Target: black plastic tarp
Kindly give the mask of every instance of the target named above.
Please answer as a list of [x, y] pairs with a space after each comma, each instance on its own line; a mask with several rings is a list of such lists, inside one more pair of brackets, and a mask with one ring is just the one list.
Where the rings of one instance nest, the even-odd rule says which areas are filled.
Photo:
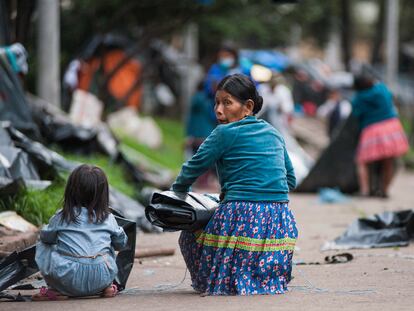
[[134, 263], [136, 244], [136, 230], [137, 226], [136, 223], [126, 219], [122, 217], [116, 216], [116, 218], [118, 225], [122, 226], [128, 238], [128, 244], [123, 250], [119, 252], [116, 258], [116, 262], [118, 269], [118, 273], [115, 279], [116, 284], [117, 282], [119, 290], [123, 290], [125, 287]]
[[145, 211], [147, 219], [154, 225], [169, 231], [182, 230], [196, 231], [205, 227], [219, 204], [218, 195], [205, 195], [191, 192], [185, 193], [179, 193], [171, 191], [165, 191], [163, 192], [154, 192], [152, 196], [150, 204], [147, 206]]
[[296, 189], [297, 192], [316, 192], [321, 188], [338, 187], [342, 192], [351, 193], [357, 191], [359, 187], [357, 178], [355, 162], [355, 155], [359, 134], [359, 129], [357, 121], [351, 116], [345, 123], [343, 127], [338, 134], [324, 151], [310, 171], [308, 175]]
[[42, 144], [29, 138], [9, 124], [3, 127], [7, 131], [15, 146], [20, 148], [30, 155], [33, 160], [39, 167], [39, 171], [45, 174], [55, 175], [58, 170], [71, 170], [75, 168], [76, 164], [72, 162], [68, 161], [63, 157], [57, 153], [49, 149]]
[[395, 247], [409, 245], [410, 240], [414, 238], [414, 210], [402, 210], [404, 211], [386, 212], [366, 218], [361, 218], [352, 223], [342, 235], [331, 242], [327, 242], [323, 247], [322, 250], [339, 249], [366, 248]]
[[120, 192], [110, 187], [110, 204], [111, 208], [118, 212], [126, 218], [134, 221], [139, 229], [145, 232], [161, 232], [158, 228], [154, 226], [146, 219], [145, 214], [145, 207], [140, 203], [132, 199]]
[[[358, 120], [351, 115], [346, 121], [342, 127], [333, 138], [328, 146], [322, 153], [304, 180], [299, 185], [295, 191], [300, 192], [317, 192], [322, 188], [336, 188], [345, 193], [353, 193], [359, 190], [355, 160], [358, 143], [359, 139], [360, 131]], [[369, 163], [369, 167], [370, 193], [375, 196], [382, 188], [381, 167], [382, 163], [379, 161]]]
[[[118, 150], [118, 143], [107, 126], [103, 124], [95, 129], [87, 129], [73, 124], [65, 113], [56, 107], [44, 101], [33, 96], [26, 97], [15, 73], [10, 70], [8, 64], [0, 59], [0, 121], [5, 120], [0, 125], [0, 143], [1, 147], [0, 154], [4, 162], [0, 161], [0, 195], [17, 193], [22, 184], [44, 188], [48, 184], [43, 181], [53, 180], [57, 175], [59, 170], [72, 171], [79, 163], [69, 162], [57, 153], [48, 149], [40, 142], [55, 143], [73, 152], [80, 151], [84, 153], [102, 152], [110, 156], [112, 160], [124, 164], [128, 173], [139, 190], [144, 182], [151, 182], [139, 168], [131, 164]], [[145, 231], [158, 231], [146, 219], [144, 213], [144, 207], [139, 203], [111, 188], [111, 206], [122, 213], [127, 217], [137, 222], [140, 228]], [[22, 132], [29, 133], [30, 138], [26, 135]]]
[[144, 182], [154, 184], [154, 180], [150, 179], [148, 175], [135, 165], [134, 165], [118, 150], [118, 142], [108, 127], [104, 124], [96, 128], [84, 128], [73, 124], [64, 112], [52, 105], [34, 96], [30, 95], [29, 102], [32, 108], [34, 119], [39, 126], [43, 138], [49, 143], [56, 143], [63, 149], [75, 153], [89, 154], [95, 152], [101, 152], [107, 155], [114, 161], [123, 165], [126, 171], [137, 186], [141, 187]]
[[105, 124], [95, 128], [87, 128], [74, 124], [69, 118], [67, 114], [55, 106], [33, 95], [28, 95], [27, 98], [32, 114], [33, 118], [40, 130], [42, 137], [46, 142], [58, 144], [62, 149], [87, 154], [94, 152], [101, 152], [108, 155], [112, 158], [116, 158], [118, 155], [117, 142], [113, 135]]
[[10, 286], [27, 277], [37, 272], [38, 268], [35, 259], [35, 245], [20, 252], [14, 252], [0, 262], [0, 292], [4, 290]]
[[8, 195], [17, 193], [22, 187], [27, 186], [38, 188], [45, 188], [52, 182], [48, 179], [55, 175], [54, 170], [51, 174], [49, 170], [53, 170], [52, 166], [47, 167], [43, 164], [38, 167], [39, 162], [23, 149], [18, 146], [12, 138], [8, 130], [11, 128], [9, 122], [0, 122], [0, 195]]
[[[32, 246], [20, 252], [14, 252], [0, 262], [0, 292], [6, 289], [10, 286], [18, 282], [39, 271], [35, 259], [36, 246]], [[126, 284], [134, 263], [134, 259], [136, 242], [136, 224], [133, 222], [119, 216], [115, 216], [119, 226], [122, 226], [128, 237], [128, 242], [126, 247], [117, 254], [116, 261], [118, 269], [118, 273], [114, 281], [117, 283], [119, 289], [122, 290], [126, 287]]]
[[23, 180], [22, 179], [18, 179], [14, 180], [6, 177], [0, 176], [0, 197], [7, 196], [9, 196], [17, 193], [20, 189], [24, 188], [25, 185]]
[[0, 169], [1, 175], [14, 179], [20, 178], [32, 180], [33, 179], [39, 181], [40, 177], [36, 169], [33, 164], [30, 160], [28, 154], [23, 151], [22, 149], [10, 146], [0, 146]]
[[[39, 98], [32, 95], [26, 95], [23, 90], [18, 77], [4, 60], [0, 58], [0, 121], [7, 121], [12, 124], [11, 131], [15, 129], [36, 141], [48, 144], [53, 143], [58, 144], [62, 149], [77, 153], [89, 154], [95, 152], [100, 152], [109, 156], [112, 160], [126, 165], [127, 168], [126, 172], [130, 175], [132, 179], [140, 188], [144, 182], [160, 187], [163, 187], [148, 174], [142, 171], [141, 168], [131, 164], [121, 153], [118, 148], [118, 142], [106, 124], [104, 123], [94, 128], [86, 128], [75, 124], [69, 119], [68, 115], [57, 107]], [[63, 162], [53, 157], [54, 165]], [[108, 37], [109, 42], [116, 42], [116, 38]], [[31, 149], [33, 144], [29, 144]]]
[[[4, 126], [0, 126], [0, 145], [3, 146], [14, 146], [14, 145], [10, 137], [10, 136], [7, 131], [2, 127]], [[4, 122], [0, 122], [2, 124], [4, 124]], [[8, 124], [7, 122], [6, 124]]]
[[[26, 153], [34, 164], [41, 177], [45, 176], [53, 179], [58, 173], [58, 171], [71, 171], [77, 167], [80, 163], [68, 161], [57, 153], [49, 149], [40, 143], [32, 140], [27, 137], [22, 133], [15, 129], [9, 124], [3, 124], [4, 128], [0, 127], [0, 134], [2, 129], [8, 134], [11, 141], [18, 148]], [[145, 217], [145, 207], [138, 202], [132, 199], [111, 187], [110, 188], [110, 206], [126, 218], [136, 222], [139, 228], [145, 232], [158, 232], [160, 230], [149, 223]], [[21, 185], [27, 184], [30, 180], [24, 178], [10, 178], [10, 176], [0, 174], [0, 195], [3, 194], [13, 194], [17, 192]], [[0, 163], [0, 172], [1, 174], [1, 161]], [[22, 167], [23, 172], [26, 168]], [[8, 136], [3, 133], [3, 136]]]

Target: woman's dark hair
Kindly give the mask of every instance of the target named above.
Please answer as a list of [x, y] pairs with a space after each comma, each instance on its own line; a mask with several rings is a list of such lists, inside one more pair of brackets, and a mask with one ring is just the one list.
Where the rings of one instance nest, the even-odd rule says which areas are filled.
[[370, 76], [367, 74], [360, 74], [354, 76], [354, 80], [353, 87], [356, 91], [360, 91], [365, 90], [371, 88], [374, 84], [374, 79]]
[[261, 109], [263, 104], [263, 98], [258, 93], [254, 83], [250, 78], [242, 74], [234, 74], [225, 77], [217, 86], [217, 91], [221, 90], [225, 91], [237, 99], [243, 104], [248, 100], [252, 100], [254, 104], [253, 111], [254, 115], [258, 113]]
[[62, 221], [66, 221], [68, 223], [75, 222], [80, 213], [80, 208], [83, 207], [87, 208], [88, 212], [88, 217], [90, 222], [103, 222], [107, 217], [109, 213], [109, 188], [107, 178], [104, 172], [99, 168], [95, 166], [83, 164], [76, 168], [70, 175], [67, 182], [64, 195], [64, 200], [62, 214]]

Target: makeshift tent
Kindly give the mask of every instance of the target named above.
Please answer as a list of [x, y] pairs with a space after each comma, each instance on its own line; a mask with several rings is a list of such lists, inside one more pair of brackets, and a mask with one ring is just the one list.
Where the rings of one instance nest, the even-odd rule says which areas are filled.
[[320, 188], [333, 187], [338, 187], [343, 192], [354, 192], [358, 190], [358, 184], [355, 163], [355, 153], [358, 141], [359, 133], [359, 128], [356, 120], [351, 116], [345, 123], [343, 127], [338, 134], [331, 142], [316, 162], [305, 179], [300, 184], [296, 190], [298, 192], [317, 192]]
[[[351, 115], [337, 132], [311, 169], [309, 173], [303, 181], [299, 185], [295, 191], [300, 192], [317, 192], [322, 188], [336, 188], [342, 192], [348, 193], [352, 193], [359, 190], [355, 160], [356, 151], [358, 143], [360, 130], [357, 120]], [[374, 195], [378, 193], [381, 188], [381, 162], [374, 162], [369, 164], [370, 193]]]
[[[103, 55], [94, 57], [90, 59], [82, 61], [79, 74], [79, 89], [94, 93], [99, 96], [99, 88], [101, 87], [99, 84], [98, 79], [105, 79], [105, 77], [111, 75], [112, 77], [108, 79], [107, 88], [108, 93], [118, 102], [129, 107], [140, 108], [142, 92], [141, 79], [141, 75], [142, 67], [140, 62], [134, 59], [128, 61], [118, 69], [115, 68], [127, 57], [125, 52], [121, 50], [111, 50], [104, 53]], [[111, 72], [115, 69], [115, 74]]]
[[80, 67], [78, 73], [78, 84], [76, 88], [93, 93], [105, 103], [107, 110], [113, 110], [125, 106], [132, 107], [138, 109], [141, 104], [142, 90], [142, 63], [137, 59], [128, 55], [126, 40], [121, 37], [110, 35], [105, 36], [96, 36], [85, 49], [80, 58]]

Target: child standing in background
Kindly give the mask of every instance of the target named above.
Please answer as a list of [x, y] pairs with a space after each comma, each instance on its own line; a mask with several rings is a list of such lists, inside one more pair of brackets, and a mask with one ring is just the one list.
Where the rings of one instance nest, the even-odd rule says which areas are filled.
[[40, 293], [33, 295], [32, 300], [58, 300], [65, 299], [69, 296], [84, 296], [100, 294], [104, 297], [114, 297], [117, 292], [117, 287], [112, 283], [118, 271], [115, 259], [115, 253], [114, 248], [120, 249], [126, 245], [127, 237], [123, 229], [119, 227], [114, 217], [109, 210], [109, 188], [106, 176], [99, 167], [87, 165], [81, 165], [74, 170], [69, 177], [65, 188], [63, 209], [57, 212], [50, 220], [49, 224], [40, 231], [40, 240], [37, 245], [35, 259], [41, 273], [49, 287], [41, 289]]

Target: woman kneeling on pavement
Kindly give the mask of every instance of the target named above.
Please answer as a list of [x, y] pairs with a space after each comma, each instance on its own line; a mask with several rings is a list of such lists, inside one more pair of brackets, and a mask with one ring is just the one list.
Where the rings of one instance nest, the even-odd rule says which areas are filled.
[[234, 295], [279, 294], [284, 293], [291, 278], [293, 252], [298, 233], [294, 217], [288, 205], [288, 192], [295, 187], [296, 181], [293, 168], [285, 146], [284, 138], [268, 123], [255, 117], [262, 107], [263, 99], [259, 95], [253, 82], [246, 76], [238, 74], [225, 77], [218, 85], [215, 98], [215, 113], [220, 124], [216, 128], [204, 142], [193, 157], [184, 164], [172, 188], [175, 192], [188, 192], [192, 183], [212, 165], [215, 163], [221, 186], [220, 205], [203, 231], [195, 232], [182, 231], [179, 241], [182, 253], [191, 275], [193, 289], [204, 295]]

